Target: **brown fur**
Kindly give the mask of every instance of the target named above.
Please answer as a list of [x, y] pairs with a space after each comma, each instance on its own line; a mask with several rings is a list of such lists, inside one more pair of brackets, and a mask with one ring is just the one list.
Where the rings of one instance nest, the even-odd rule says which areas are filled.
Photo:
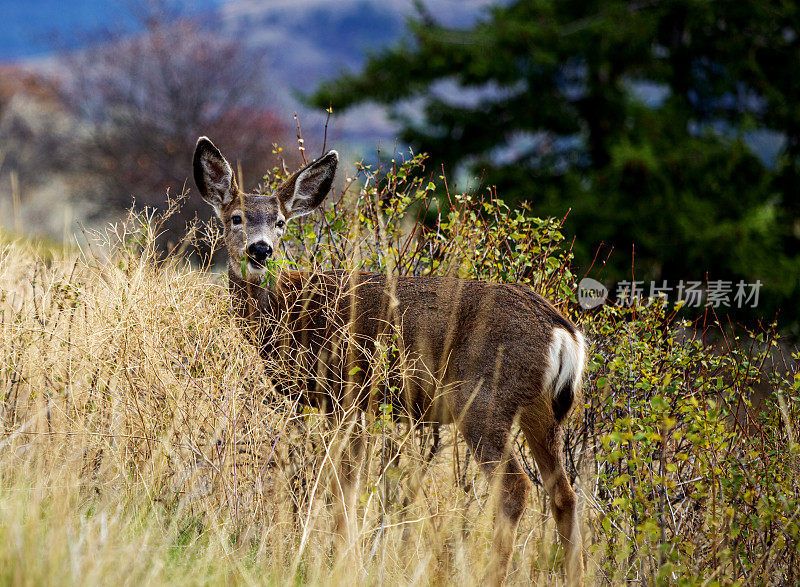
[[[512, 426], [519, 421], [552, 500], [553, 512], [566, 555], [568, 581], [581, 582], [582, 568], [576, 498], [564, 470], [560, 423], [573, 401], [573, 384], [566, 395], [547, 388], [549, 352], [557, 328], [583, 344], [576, 327], [527, 286], [433, 277], [403, 277], [388, 279], [385, 275], [339, 272], [309, 273], [282, 271], [272, 287], [261, 287], [262, 275], [256, 268], [242, 276], [242, 255], [250, 241], [234, 234], [229, 220], [234, 211], [246, 210], [250, 231], [269, 241], [273, 234], [271, 226], [254, 226], [252, 222], [275, 223], [278, 216], [292, 217], [291, 199], [298, 191], [294, 184], [306, 168], [317, 165], [316, 175], [324, 175], [325, 164], [333, 169], [320, 183], [324, 194], [308, 193], [307, 201], [318, 206], [329, 189], [336, 158], [323, 165], [316, 161], [293, 175], [273, 196], [242, 194], [231, 180], [231, 197], [209, 195], [196, 152], [195, 173], [201, 192], [216, 208], [225, 225], [229, 254], [229, 281], [235, 307], [257, 332], [256, 338], [264, 360], [287, 360], [299, 375], [297, 389], [284, 389], [333, 414], [374, 411], [379, 403], [371, 391], [387, 383], [400, 392], [389, 399], [402, 414], [421, 422], [455, 423], [483, 470], [497, 483], [499, 498], [495, 524], [494, 553], [489, 579], [496, 584], [504, 581], [512, 552], [516, 528], [524, 510], [530, 483], [510, 450]], [[391, 382], [372, 382], [373, 358], [379, 343], [395, 345]], [[342, 494], [346, 500], [355, 482], [360, 441], [356, 440], [344, 464]], [[221, 156], [201, 139], [197, 152]]]

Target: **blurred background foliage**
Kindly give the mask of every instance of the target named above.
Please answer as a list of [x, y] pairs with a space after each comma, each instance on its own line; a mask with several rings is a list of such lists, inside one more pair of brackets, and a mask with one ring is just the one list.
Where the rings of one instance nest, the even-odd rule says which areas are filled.
[[479, 186], [494, 186], [507, 202], [530, 202], [535, 214], [567, 218], [563, 229], [574, 241], [578, 270], [609, 284], [624, 279], [677, 283], [681, 279], [746, 281], [764, 283], [758, 314], [732, 316], [747, 321], [778, 318], [784, 326], [798, 333], [800, 281], [800, 108], [797, 101], [800, 81], [800, 6], [786, 1], [672, 1], [652, 2], [527, 0], [496, 6], [470, 29], [442, 27], [418, 1], [416, 17], [408, 20], [408, 35], [400, 44], [371, 56], [362, 69], [323, 83], [310, 99], [315, 105], [346, 109], [369, 100], [387, 105], [402, 128], [400, 137], [416, 150], [432, 154], [434, 168], [456, 177], [477, 178]]
[[[191, 155], [199, 135], [209, 135], [230, 151], [240, 177], [259, 180], [272, 155], [273, 143], [294, 141], [288, 121], [272, 108], [266, 58], [236, 39], [209, 29], [200, 18], [190, 18], [183, 3], [167, 1], [128, 5], [123, 29], [110, 26], [87, 33], [75, 49], [76, 39], [53, 40], [71, 47], [39, 61], [4, 66], [0, 72], [0, 188], [14, 204], [3, 211], [14, 220], [5, 224], [12, 232], [53, 237], [62, 218], [53, 218], [53, 210], [64, 211], [65, 232], [72, 232], [75, 218], [91, 227], [119, 219], [128, 207], [168, 209], [167, 194], [176, 197], [188, 190]], [[171, 216], [164, 228], [162, 247], [179, 242], [185, 232], [187, 221], [207, 209], [192, 197], [183, 203], [181, 216]], [[290, 165], [300, 161], [288, 155]]]
[[[622, 280], [675, 286], [682, 280], [762, 283], [758, 307], [720, 317], [751, 326], [776, 319], [785, 333], [800, 337], [800, 199], [797, 188], [800, 171], [800, 5], [792, 1], [666, 0], [657, 2], [513, 0], [305, 0], [262, 3], [254, 0], [146, 0], [136, 3], [83, 0], [62, 11], [54, 0], [8, 4], [9, 34], [0, 41], [0, 225], [4, 231], [57, 239], [76, 233], [76, 219], [91, 227], [119, 218], [128, 206], [167, 208], [166, 191], [175, 196], [189, 186], [189, 158], [197, 135], [208, 134], [235, 163], [248, 190], [256, 186], [281, 154], [290, 169], [298, 164], [296, 110], [302, 123], [307, 157], [321, 153], [324, 133], [346, 162], [371, 162], [406, 152], [427, 153], [426, 179], [445, 175], [452, 187], [490, 199], [496, 196], [527, 215], [564, 219], [561, 228], [572, 248], [576, 275], [596, 278], [612, 290]], [[210, 214], [191, 197], [165, 228], [164, 244], [179, 242], [191, 217]], [[447, 217], [448, 200], [442, 195], [439, 208], [430, 208], [429, 226]], [[36, 31], [38, 46], [23, 34], [24, 22]], [[49, 26], [60, 34], [41, 42]], [[326, 127], [326, 110], [332, 106], [334, 115]]]

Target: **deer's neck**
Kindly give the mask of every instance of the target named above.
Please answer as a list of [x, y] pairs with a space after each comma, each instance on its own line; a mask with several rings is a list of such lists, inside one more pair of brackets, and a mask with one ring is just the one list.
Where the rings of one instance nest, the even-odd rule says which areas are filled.
[[234, 271], [229, 271], [229, 284], [234, 310], [250, 327], [244, 330], [258, 346], [263, 357], [268, 358], [274, 354], [279, 337], [278, 332], [279, 324], [285, 323], [284, 318], [288, 318], [296, 301], [298, 291], [302, 286], [302, 274], [295, 272], [281, 272], [271, 287], [264, 287], [247, 281]]
[[281, 271], [270, 286], [262, 286], [243, 279], [238, 271], [229, 270], [229, 288], [232, 294], [235, 308], [241, 317], [249, 321], [261, 321], [265, 318], [274, 322], [295, 303], [298, 294], [303, 288], [304, 274], [294, 271]]
[[267, 317], [275, 319], [279, 318], [281, 312], [276, 287], [263, 287], [244, 279], [235, 271], [229, 269], [229, 289], [231, 293], [235, 310], [239, 316], [249, 322], [258, 322]]

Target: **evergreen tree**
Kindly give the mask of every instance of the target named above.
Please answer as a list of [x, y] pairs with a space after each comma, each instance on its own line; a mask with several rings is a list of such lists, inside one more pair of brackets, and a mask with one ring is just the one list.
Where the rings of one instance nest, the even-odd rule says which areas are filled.
[[[780, 306], [785, 322], [800, 318], [794, 299], [800, 292], [800, 106], [800, 8], [793, 2], [774, 0], [680, 0], [624, 2], [617, 0], [522, 0], [492, 8], [471, 30], [441, 27], [420, 7], [417, 17], [409, 21], [409, 37], [392, 49], [370, 58], [361, 72], [346, 74], [320, 87], [310, 100], [340, 110], [367, 101], [389, 105], [393, 116], [402, 123], [402, 139], [417, 150], [429, 153], [450, 175], [464, 169], [494, 186], [506, 201], [529, 200], [537, 213], [562, 216], [572, 209], [564, 229], [575, 235], [578, 264], [588, 270], [601, 244], [616, 249], [604, 267], [595, 266], [591, 274], [605, 281], [636, 278], [642, 280], [718, 279], [764, 283], [758, 315], [770, 318]], [[775, 159], [756, 151], [750, 143], [755, 130], [781, 148]]]

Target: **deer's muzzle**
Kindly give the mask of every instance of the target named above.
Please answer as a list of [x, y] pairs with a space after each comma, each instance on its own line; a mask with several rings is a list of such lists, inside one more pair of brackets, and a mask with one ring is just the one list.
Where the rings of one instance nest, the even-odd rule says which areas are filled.
[[262, 266], [266, 260], [272, 256], [273, 250], [271, 245], [264, 241], [258, 241], [248, 246], [247, 251], [248, 258], [253, 265]]

